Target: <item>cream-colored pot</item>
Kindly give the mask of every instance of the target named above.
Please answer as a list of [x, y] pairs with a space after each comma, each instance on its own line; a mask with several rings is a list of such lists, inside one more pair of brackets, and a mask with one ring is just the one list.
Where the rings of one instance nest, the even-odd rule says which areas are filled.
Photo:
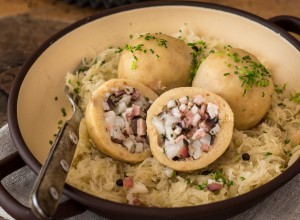
[[[186, 24], [198, 34], [222, 40], [235, 47], [241, 48], [255, 55], [262, 60], [273, 74], [274, 82], [280, 84], [287, 83], [289, 88], [298, 89], [300, 82], [300, 44], [290, 35], [270, 22], [253, 15], [234, 9], [216, 5], [192, 2], [150, 2], [114, 9], [82, 20], [68, 27], [46, 41], [32, 56], [27, 62], [17, 77], [11, 92], [9, 102], [9, 126], [11, 134], [20, 155], [27, 165], [37, 173], [47, 157], [50, 148], [49, 139], [57, 131], [58, 121], [64, 118], [61, 111], [62, 107], [66, 107], [67, 117], [71, 115], [71, 108], [64, 94], [65, 76], [68, 71], [73, 71], [83, 57], [92, 55], [110, 46], [123, 46], [128, 40], [130, 35], [136, 33], [151, 33], [162, 32], [166, 34], [173, 34]], [[278, 177], [265, 185], [251, 192], [238, 197], [215, 203], [193, 207], [175, 208], [144, 208], [115, 203], [91, 196], [67, 185], [65, 193], [71, 198], [87, 206], [101, 215], [113, 218], [148, 219], [162, 219], [166, 218], [187, 219], [196, 219], [200, 216], [213, 218], [230, 216], [242, 211], [285, 183], [300, 171], [300, 159], [295, 164]], [[10, 211], [8, 206], [2, 203], [5, 198], [7, 204], [12, 201], [11, 197], [0, 195], [0, 204], [12, 215], [21, 217], [31, 216], [26, 208], [21, 208], [15, 211]], [[299, 20], [295, 19], [294, 25], [299, 27]]]

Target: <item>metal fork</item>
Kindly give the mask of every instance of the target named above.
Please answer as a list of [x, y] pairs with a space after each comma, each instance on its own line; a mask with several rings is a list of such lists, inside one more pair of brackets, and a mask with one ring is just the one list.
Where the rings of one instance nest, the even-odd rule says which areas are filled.
[[82, 112], [78, 106], [79, 96], [70, 92], [69, 88], [66, 85], [64, 91], [70, 102], [73, 108], [73, 116], [67, 121], [65, 123], [59, 131], [57, 136], [51, 148], [50, 152], [46, 161], [42, 167], [37, 178], [32, 190], [30, 198], [32, 212], [38, 219], [50, 219], [54, 214], [58, 206], [63, 191], [66, 178], [75, 152], [79, 137], [79, 125], [83, 116]]

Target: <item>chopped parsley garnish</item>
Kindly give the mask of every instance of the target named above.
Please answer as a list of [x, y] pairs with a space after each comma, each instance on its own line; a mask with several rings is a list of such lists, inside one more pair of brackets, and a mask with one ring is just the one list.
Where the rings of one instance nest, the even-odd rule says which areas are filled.
[[290, 140], [289, 139], [285, 139], [284, 142], [284, 144], [289, 144], [290, 142]]
[[209, 184], [205, 183], [204, 183], [197, 185], [196, 189], [197, 188], [199, 190], [204, 190], [207, 186]]
[[90, 67], [84, 66], [80, 66], [82, 67], [78, 68], [77, 72], [79, 73], [87, 71], [89, 68]]
[[225, 184], [227, 181], [224, 175], [221, 170], [216, 170], [214, 174], [213, 175], [213, 179], [216, 181], [221, 182]]
[[300, 104], [300, 92], [298, 93], [294, 93], [296, 94], [291, 95], [290, 101], [292, 101], [298, 104]]
[[54, 99], [55, 99], [56, 102], [58, 99], [58, 97], [56, 95]]
[[242, 181], [246, 180], [245, 179], [245, 177], [241, 176], [240, 179]]
[[137, 63], [138, 59], [134, 54], [133, 56], [133, 60], [131, 68], [133, 70], [137, 68]]
[[61, 108], [61, 112], [64, 118], [67, 114], [65, 108]]
[[267, 152], [266, 151], [265, 156], [269, 156], [273, 154], [271, 152]]
[[204, 51], [207, 47], [206, 43], [203, 41], [201, 40], [194, 43], [187, 43], [187, 45], [193, 49], [193, 52], [191, 53], [192, 57], [192, 62], [191, 67], [192, 65], [191, 72], [191, 82], [195, 76], [198, 69], [201, 63], [205, 60], [205, 56]]
[[[225, 50], [226, 48], [226, 54], [227, 56], [232, 58], [235, 63], [239, 63], [242, 65], [238, 65], [234, 66], [235, 69], [234, 74], [238, 75], [239, 79], [242, 81], [241, 85], [244, 89], [243, 96], [255, 86], [260, 87], [264, 87], [269, 86], [270, 82], [269, 79], [271, 75], [268, 71], [262, 64], [258, 63], [251, 59], [252, 58], [248, 55], [244, 56], [240, 58], [238, 53], [234, 52], [233, 54], [230, 50], [232, 47], [229, 45], [224, 47]], [[232, 66], [229, 64], [225, 64], [229, 67]], [[225, 77], [229, 74], [225, 73], [224, 75]], [[264, 95], [266, 94], [262, 93], [262, 97], [266, 96]]]
[[53, 141], [51, 140], [49, 140], [49, 144], [52, 145], [53, 143]]
[[274, 85], [275, 89], [274, 87], [276, 93], [278, 94], [282, 94], [285, 90], [286, 89], [286, 85], [285, 83], [282, 87], [278, 87], [280, 86], [276, 84]]
[[177, 175], [177, 171], [173, 171], [172, 176], [172, 177], [176, 177]]
[[58, 122], [58, 125], [62, 125], [63, 123], [62, 119], [61, 121], [60, 119]]
[[229, 187], [233, 185], [234, 184], [233, 180], [231, 180], [229, 181], [225, 184]]
[[[148, 51], [148, 50], [153, 54], [155, 53], [153, 49], [152, 48], [148, 49], [146, 49], [144, 48], [144, 44], [138, 44], [134, 46], [132, 46], [128, 44], [126, 44], [124, 48], [119, 48], [116, 52], [116, 53], [120, 53], [124, 50], [126, 50], [132, 53], [133, 55], [133, 60], [131, 68], [133, 70], [137, 68], [137, 63], [138, 59], [136, 55], [134, 53], [138, 51], [143, 52], [145, 55]], [[158, 46], [161, 46], [167, 48], [167, 40], [162, 38], [159, 38], [153, 35], [147, 34], [145, 35], [140, 35], [140, 38], [143, 38], [148, 41], [151, 40], [156, 40]], [[154, 55], [158, 58], [160, 57], [158, 53]]]
[[186, 179], [187, 184], [191, 184], [191, 179], [189, 178]]
[[78, 87], [74, 89], [74, 92], [77, 94], [81, 93], [80, 92], [80, 88]]
[[291, 157], [292, 155], [291, 151], [289, 150], [284, 150], [285, 155]]

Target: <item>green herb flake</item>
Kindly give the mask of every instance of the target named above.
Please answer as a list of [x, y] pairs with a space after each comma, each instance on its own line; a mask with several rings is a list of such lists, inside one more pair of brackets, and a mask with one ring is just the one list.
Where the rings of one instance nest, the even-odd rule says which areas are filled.
[[51, 140], [49, 140], [49, 144], [52, 145], [53, 143], [53, 141]]
[[77, 94], [81, 93], [80, 92], [80, 88], [78, 87], [74, 89], [74, 92]]
[[287, 156], [291, 157], [292, 155], [291, 151], [289, 150], [283, 150], [286, 156]]
[[283, 94], [286, 88], [286, 82], [281, 88], [279, 85], [275, 84], [274, 86], [275, 88], [274, 89], [277, 94]]
[[65, 108], [61, 108], [61, 112], [64, 118], [65, 117], [66, 117], [67, 114]]
[[214, 174], [213, 175], [213, 179], [216, 181], [220, 182], [220, 181], [225, 184], [226, 183], [226, 179], [224, 175], [221, 170], [216, 170]]
[[115, 52], [115, 53], [119, 53], [123, 52], [123, 48], [118, 48]]
[[61, 121], [60, 119], [58, 122], [58, 125], [62, 125], [63, 123], [62, 119]]
[[133, 59], [131, 69], [134, 70], [137, 68], [137, 64], [138, 58], [134, 55], [133, 54]]
[[189, 178], [187, 178], [186, 181], [189, 186], [191, 183], [191, 179]]
[[199, 190], [203, 190], [206, 189], [206, 188], [208, 184], [207, 183], [203, 183], [196, 186], [198, 187], [195, 187]]
[[289, 144], [290, 143], [290, 139], [285, 139], [284, 142], [284, 144]]
[[58, 97], [56, 95], [54, 99], [56, 102], [58, 99]]
[[241, 181], [244, 181], [246, 178], [242, 176], [240, 178]]
[[292, 101], [298, 104], [300, 104], [300, 92], [298, 93], [294, 93], [296, 94], [291, 95], [290, 101]]
[[177, 171], [173, 171], [172, 173], [172, 177], [176, 177], [177, 175]]
[[225, 76], [227, 76], [231, 74], [228, 72], [223, 74]]
[[229, 180], [231, 181], [228, 181], [226, 185], [229, 187], [233, 185], [234, 184], [233, 180]]
[[267, 152], [266, 151], [265, 156], [269, 156], [273, 154], [271, 152]]

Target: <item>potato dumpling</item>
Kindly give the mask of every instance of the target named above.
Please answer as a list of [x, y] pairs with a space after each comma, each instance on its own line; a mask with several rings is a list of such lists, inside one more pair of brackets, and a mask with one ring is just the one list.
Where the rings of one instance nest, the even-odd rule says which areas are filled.
[[146, 129], [146, 121], [147, 111], [151, 104], [157, 97], [157, 96], [151, 89], [136, 81], [121, 79], [112, 79], [101, 85], [98, 89], [93, 92], [92, 97], [87, 106], [86, 113], [86, 122], [90, 138], [96, 147], [103, 153], [115, 159], [127, 162], [134, 163], [142, 161], [151, 155]]
[[158, 94], [162, 94], [163, 92], [175, 87], [190, 86], [191, 78], [192, 49], [181, 40], [172, 37], [164, 34], [144, 34], [135, 39], [131, 40], [126, 46], [123, 51], [120, 58], [118, 68], [118, 77], [135, 80], [141, 82], [153, 90]]
[[242, 130], [250, 129], [258, 124], [267, 112], [271, 103], [271, 99], [274, 89], [273, 81], [271, 75], [268, 71], [258, 60], [255, 56], [241, 49], [235, 49], [229, 46], [223, 51], [210, 54], [203, 62], [200, 66], [192, 83], [192, 87], [200, 87], [217, 94], [224, 98], [229, 104], [234, 114], [235, 120], [235, 128]]
[[200, 88], [186, 87], [172, 89], [159, 96], [153, 103], [148, 111], [147, 122], [147, 132], [149, 137], [151, 150], [154, 157], [161, 163], [177, 171], [188, 172], [206, 167], [222, 155], [228, 147], [232, 137], [233, 132], [234, 120], [233, 113], [228, 104], [224, 99], [217, 95]]

